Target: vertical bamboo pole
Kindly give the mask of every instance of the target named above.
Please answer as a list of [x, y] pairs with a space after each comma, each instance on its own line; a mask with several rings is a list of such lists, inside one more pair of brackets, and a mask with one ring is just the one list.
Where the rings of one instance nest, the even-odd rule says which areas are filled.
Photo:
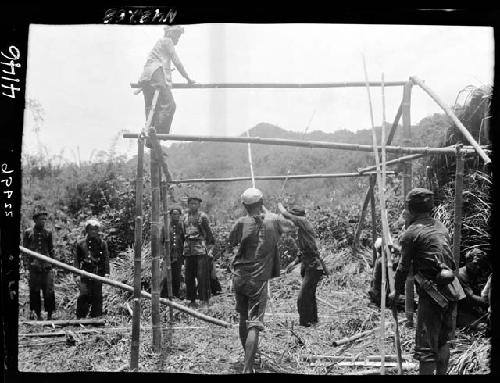
[[[382, 230], [382, 247], [381, 256], [382, 272], [381, 285], [382, 289], [381, 294], [381, 302], [380, 306], [381, 312], [380, 341], [381, 363], [380, 374], [385, 375], [385, 349], [384, 345], [385, 339], [385, 288], [386, 280], [385, 255], [389, 253], [387, 245], [388, 231], [385, 206], [384, 186], [382, 182], [385, 177], [383, 173], [386, 164], [382, 163], [382, 169], [380, 166], [380, 160], [377, 145], [377, 139], [373, 115], [373, 110], [365, 59], [363, 55], [363, 65], [365, 77], [366, 87], [368, 95], [370, 118], [372, 129], [372, 139], [373, 153], [375, 158], [377, 173], [377, 182], [381, 216]], [[382, 142], [382, 151], [385, 151], [385, 142]], [[385, 153], [383, 153], [382, 159], [385, 159]]]
[[356, 255], [359, 244], [359, 240], [363, 225], [366, 216], [368, 204], [370, 201], [370, 197], [373, 192], [373, 186], [370, 181], [370, 185], [367, 194], [363, 203], [362, 210], [358, 224], [356, 230], [354, 237], [352, 249], [353, 256], [355, 256]]
[[[391, 293], [394, 293], [394, 278], [392, 264], [391, 254], [387, 245], [392, 244], [391, 235], [388, 224], [388, 219], [386, 207], [385, 206], [383, 211], [385, 214], [383, 219], [386, 229], [383, 241], [384, 243], [383, 247], [386, 251], [387, 261], [387, 274], [389, 274], [389, 284]], [[382, 122], [381, 143], [382, 147], [381, 151], [382, 163], [382, 177], [383, 179], [382, 183], [385, 190], [386, 184], [386, 161], [385, 138], [385, 99], [384, 76], [382, 72], [381, 81], [382, 111]], [[395, 324], [395, 337], [394, 337], [397, 354], [398, 370], [398, 374], [402, 376], [402, 365], [401, 348], [398, 323], [398, 318], [396, 305], [394, 302], [391, 309]], [[382, 277], [386, 277], [386, 267], [384, 263]], [[383, 302], [385, 307], [385, 288], [382, 293], [384, 298]], [[382, 287], [385, 287], [385, 283], [382, 283]], [[384, 198], [384, 204], [385, 202], [385, 196]]]
[[[167, 285], [168, 298], [172, 299], [173, 296], [172, 283], [171, 254], [170, 253], [170, 220], [168, 202], [168, 183], [166, 180], [162, 185], [162, 193], [163, 215], [164, 226], [163, 231], [164, 236], [165, 240], [164, 245], [164, 253], [162, 276], [166, 279]], [[173, 321], [173, 310], [170, 306], [169, 316], [170, 314], [170, 325]]]
[[160, 171], [159, 163], [154, 151], [150, 150], [150, 171], [151, 177], [152, 199], [151, 239], [152, 267], [152, 288], [151, 292], [152, 298], [152, 347], [154, 352], [159, 352], [161, 349], [161, 335], [160, 312], [159, 306], [160, 302], [160, 294], [159, 287], [160, 271], [159, 267], [160, 255], [160, 233], [159, 220], [160, 200], [159, 169]]
[[455, 195], [454, 218], [453, 252], [454, 256], [455, 266], [455, 273], [457, 276], [460, 263], [461, 228], [462, 224], [463, 193], [464, 164], [464, 159], [463, 154], [461, 150], [462, 145], [456, 145], [456, 162], [455, 185]]
[[[402, 111], [403, 144], [405, 146], [409, 146], [411, 143], [411, 116], [410, 114], [411, 100], [412, 82], [410, 81], [405, 84], [403, 92]], [[414, 283], [413, 268], [411, 267], [405, 283], [405, 303], [406, 327], [414, 327]], [[402, 176], [403, 182], [403, 200], [412, 188], [412, 165], [410, 161], [403, 164], [403, 172]]]
[[140, 339], [140, 320], [141, 308], [140, 304], [141, 290], [141, 269], [142, 225], [142, 208], [143, 186], [143, 177], [144, 141], [141, 136], [138, 140], [138, 157], [136, 183], [136, 198], [134, 244], [134, 292], [133, 307], [132, 330], [131, 350], [130, 359], [130, 371], [138, 370], [139, 351]]
[[370, 175], [370, 187], [372, 191], [369, 196], [370, 200], [371, 208], [372, 230], [372, 238], [373, 246], [372, 244], [373, 258], [373, 264], [374, 266], [377, 258], [377, 251], [374, 246], [375, 242], [377, 238], [376, 219], [376, 208], [375, 203], [374, 188], [376, 181], [376, 176], [377, 175], [374, 174]]

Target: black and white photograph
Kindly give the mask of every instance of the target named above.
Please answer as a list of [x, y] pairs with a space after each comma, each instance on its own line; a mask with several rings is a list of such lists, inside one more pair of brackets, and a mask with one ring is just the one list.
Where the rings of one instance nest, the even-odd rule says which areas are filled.
[[[494, 26], [438, 23], [316, 22], [258, 22], [182, 22], [182, 8], [154, 7], [107, 9], [92, 23], [29, 22], [25, 52], [7, 41], [2, 43], [2, 103], [14, 100], [23, 105], [19, 152], [20, 172], [11, 164], [2, 162], [2, 240], [18, 241], [15, 250], [2, 250], [4, 299], [17, 303], [16, 367], [20, 373], [100, 372], [223, 375], [247, 374], [348, 375], [491, 375], [493, 239], [493, 96], [495, 48]], [[13, 176], [18, 184], [19, 211], [6, 210]], [[24, 80], [16, 81], [16, 70], [25, 72]], [[17, 265], [7, 270], [8, 255]]]

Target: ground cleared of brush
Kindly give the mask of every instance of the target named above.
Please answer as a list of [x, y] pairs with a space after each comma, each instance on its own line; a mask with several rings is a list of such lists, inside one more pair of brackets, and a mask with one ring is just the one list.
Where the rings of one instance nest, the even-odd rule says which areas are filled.
[[[350, 262], [350, 250], [327, 253], [325, 260], [332, 273], [331, 277], [323, 277], [317, 291], [320, 322], [316, 326], [307, 328], [298, 326], [296, 302], [301, 280], [298, 269], [271, 281], [272, 297], [266, 311], [266, 329], [261, 335], [256, 370], [261, 373], [283, 373], [331, 375], [378, 373], [379, 369], [373, 366], [380, 354], [380, 342], [377, 331], [356, 340], [337, 346], [334, 342], [380, 326], [380, 309], [370, 305], [367, 296], [372, 271], [363, 268], [363, 261]], [[181, 312], [174, 311], [173, 331], [168, 326], [169, 309], [162, 305], [161, 311], [163, 328], [162, 349], [159, 354], [152, 351], [150, 302], [143, 300], [139, 369], [143, 372], [177, 372], [199, 374], [236, 374], [242, 372], [243, 352], [238, 336], [237, 315], [234, 308], [234, 296], [229, 289], [229, 274], [219, 269], [219, 277], [224, 288], [222, 294], [212, 298], [208, 314], [232, 323], [232, 328], [227, 329], [195, 319]], [[107, 371], [128, 371], [130, 351], [131, 316], [126, 307], [127, 297], [116, 293], [115, 289], [105, 285], [104, 290], [106, 316], [105, 327], [66, 327], [62, 328], [42, 327], [19, 323], [19, 371], [28, 372]], [[467, 333], [459, 331], [453, 347], [450, 368], [453, 374], [489, 373], [490, 340], [479, 333]], [[58, 310], [57, 319], [74, 319], [77, 290], [69, 276], [63, 276], [56, 285]], [[411, 356], [414, 345], [414, 330], [400, 324], [402, 349], [405, 365], [405, 374], [417, 374], [417, 365]], [[390, 359], [396, 354], [394, 343], [394, 325], [390, 324], [386, 329], [385, 352]], [[28, 292], [25, 280], [20, 282], [20, 321], [25, 320]], [[65, 331], [64, 336], [47, 338], [21, 336], [37, 332], [58, 332]], [[389, 359], [386, 374], [397, 374]], [[388, 324], [393, 321], [388, 310], [385, 317]], [[367, 360], [370, 367], [354, 366]], [[367, 250], [365, 256], [370, 258], [371, 252]], [[405, 314], [400, 313], [398, 318], [403, 319]], [[84, 333], [90, 329], [96, 332]]]

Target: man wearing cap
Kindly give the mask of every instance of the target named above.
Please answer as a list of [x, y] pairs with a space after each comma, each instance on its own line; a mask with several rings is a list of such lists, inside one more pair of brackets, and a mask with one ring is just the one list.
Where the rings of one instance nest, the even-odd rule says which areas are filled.
[[301, 276], [303, 277], [302, 284], [297, 301], [297, 305], [299, 316], [299, 325], [306, 327], [316, 324], [318, 320], [316, 296], [316, 288], [324, 272], [318, 248], [316, 243], [314, 230], [311, 224], [305, 217], [305, 209], [301, 207], [294, 207], [288, 211], [284, 208], [282, 204], [278, 202], [278, 208], [283, 217], [291, 221], [297, 228], [297, 244], [300, 251], [298, 258], [287, 269], [288, 272], [301, 260]]
[[259, 331], [264, 330], [263, 322], [267, 299], [267, 292], [268, 280], [280, 276], [280, 260], [278, 250], [278, 241], [283, 233], [290, 231], [293, 227], [292, 223], [276, 214], [270, 212], [263, 206], [263, 195], [261, 191], [255, 188], [249, 188], [241, 195], [241, 201], [248, 215], [239, 218], [233, 227], [229, 235], [229, 251], [239, 245], [233, 261], [233, 285], [236, 301], [236, 310], [239, 314], [239, 330], [240, 340], [245, 352], [243, 373], [250, 373], [254, 372], [253, 364], [259, 341]]
[[[76, 254], [74, 258], [74, 266], [85, 271], [105, 277], [109, 277], [109, 255], [107, 243], [101, 237], [99, 232], [101, 225], [99, 220], [91, 219], [86, 222], [85, 227], [86, 237], [78, 241], [76, 247]], [[84, 277], [80, 277], [80, 292], [77, 301], [77, 319], [85, 318], [89, 311], [89, 305], [91, 305], [90, 314], [91, 317], [97, 317], [102, 315], [102, 283], [96, 280]]]
[[[175, 207], [170, 210], [170, 254], [171, 262], [172, 284], [172, 295], [180, 299], [181, 268], [184, 260], [183, 255], [184, 242], [185, 238], [183, 225], [180, 219], [182, 213], [181, 208]], [[168, 297], [166, 270], [167, 269], [163, 268], [163, 277], [161, 285], [161, 290], [160, 297]], [[164, 240], [164, 231], [162, 231], [162, 243]]]
[[210, 267], [209, 257], [211, 257], [215, 241], [213, 234], [210, 228], [208, 216], [203, 212], [198, 210], [203, 199], [197, 197], [188, 197], [188, 211], [183, 218], [183, 225], [185, 238], [184, 245], [184, 251], [186, 294], [186, 298], [190, 301], [189, 306], [196, 307], [197, 294], [206, 309], [208, 307], [211, 290], [210, 285]]
[[[35, 319], [35, 314], [38, 320], [42, 320], [41, 313], [41, 301], [40, 292], [42, 292], [44, 303], [44, 308], [47, 313], [47, 319], [51, 320], [55, 307], [54, 274], [51, 264], [33, 258], [28, 255], [24, 255], [23, 262], [25, 270], [29, 270], [30, 308], [30, 319]], [[26, 230], [23, 237], [23, 246], [38, 253], [54, 258], [53, 236], [51, 231], [45, 228], [48, 214], [44, 206], [36, 206], [33, 213], [34, 226]]]
[[488, 301], [481, 296], [481, 289], [485, 281], [481, 278], [489, 268], [484, 252], [477, 248], [474, 248], [466, 253], [465, 258], [465, 265], [460, 268], [458, 273], [458, 277], [465, 294], [465, 298], [458, 303], [457, 314], [457, 327], [464, 327], [470, 325], [475, 322], [486, 314], [488, 307]]
[[[187, 73], [176, 52], [174, 47], [178, 42], [182, 33], [184, 33], [184, 28], [180, 26], [165, 26], [164, 31], [164, 36], [159, 39], [154, 46], [148, 56], [142, 73], [140, 77], [139, 82], [142, 86], [145, 102], [145, 111], [147, 119], [150, 110], [155, 90], [159, 90], [159, 95], [157, 103], [157, 108], [154, 115], [152, 124], [156, 129], [158, 133], [169, 134], [173, 117], [176, 107], [171, 90], [172, 85], [171, 68], [171, 61], [179, 72], [190, 84], [194, 83]], [[151, 147], [147, 141], [146, 146]]]
[[443, 375], [447, 373], [450, 354], [448, 341], [452, 338], [454, 332], [457, 301], [464, 297], [463, 290], [453, 272], [456, 268], [450, 245], [450, 236], [444, 224], [432, 217], [431, 212], [434, 206], [433, 193], [425, 188], [415, 188], [408, 193], [406, 200], [406, 208], [408, 212], [408, 227], [401, 237], [401, 257], [395, 275], [395, 294], [389, 294], [388, 306], [393, 305], [396, 297], [404, 293], [405, 282], [409, 269], [412, 264], [418, 289], [419, 301], [417, 312], [415, 351], [415, 358], [420, 361], [420, 368], [419, 373], [423, 375]]

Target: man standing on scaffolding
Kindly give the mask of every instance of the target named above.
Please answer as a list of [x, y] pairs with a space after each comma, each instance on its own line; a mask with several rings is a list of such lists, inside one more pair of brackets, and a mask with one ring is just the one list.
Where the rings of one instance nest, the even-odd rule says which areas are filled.
[[[188, 84], [193, 84], [195, 81], [191, 79], [187, 73], [176, 52], [174, 47], [178, 42], [182, 33], [184, 33], [184, 28], [180, 26], [165, 26], [164, 31], [164, 36], [157, 41], [148, 56], [142, 73], [138, 83], [142, 86], [145, 102], [145, 111], [147, 119], [150, 110], [155, 90], [159, 90], [159, 95], [155, 112], [153, 117], [152, 124], [156, 129], [156, 133], [169, 134], [176, 105], [171, 90], [172, 85], [171, 68], [171, 61], [179, 72], [188, 82]], [[146, 146], [151, 147], [150, 143], [146, 140]]]

